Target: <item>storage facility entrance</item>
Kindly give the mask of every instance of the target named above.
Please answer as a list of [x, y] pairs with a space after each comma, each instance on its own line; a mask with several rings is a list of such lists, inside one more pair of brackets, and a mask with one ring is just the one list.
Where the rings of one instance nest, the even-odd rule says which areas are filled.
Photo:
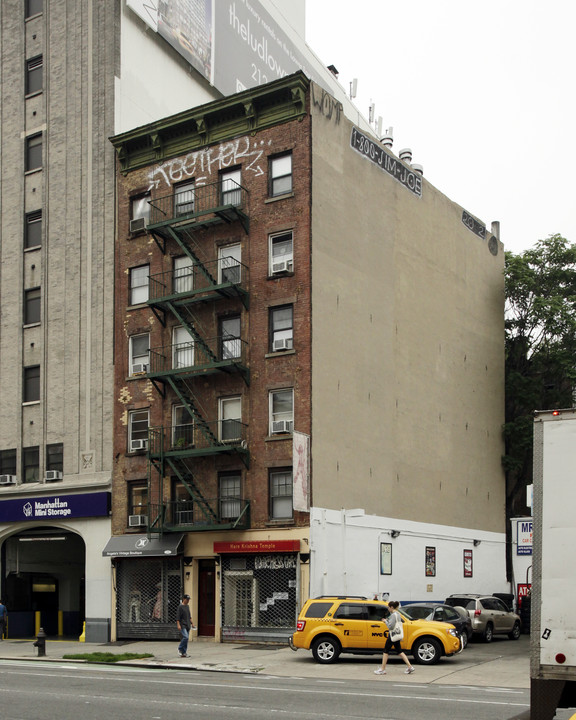
[[78, 638], [83, 629], [85, 601], [84, 587], [85, 579], [85, 543], [79, 535], [54, 528], [42, 527], [9, 537], [4, 542], [1, 549], [3, 570], [1, 594], [8, 610], [8, 638], [32, 638], [41, 626], [48, 636], [61, 636]]

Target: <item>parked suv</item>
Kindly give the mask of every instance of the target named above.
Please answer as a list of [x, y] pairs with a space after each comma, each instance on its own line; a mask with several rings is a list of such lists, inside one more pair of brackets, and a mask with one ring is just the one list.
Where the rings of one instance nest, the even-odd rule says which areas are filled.
[[490, 595], [461, 594], [459, 595], [452, 595], [445, 599], [446, 604], [455, 607], [459, 606], [465, 608], [471, 617], [473, 633], [482, 637], [485, 642], [491, 642], [495, 634], [507, 634], [510, 639], [517, 640], [521, 633], [521, 618], [511, 610], [500, 598]]
[[[341, 653], [364, 654], [381, 654], [389, 631], [384, 621], [390, 613], [386, 602], [356, 597], [330, 597], [310, 598], [302, 608], [297, 623], [297, 629], [290, 639], [290, 646], [294, 651], [299, 648], [310, 649], [315, 660], [320, 663], [334, 663]], [[434, 664], [443, 656], [451, 656], [461, 650], [460, 636], [451, 624], [424, 620], [411, 620], [400, 610], [404, 626], [404, 638], [401, 642], [403, 650], [414, 657], [414, 661], [421, 664]]]

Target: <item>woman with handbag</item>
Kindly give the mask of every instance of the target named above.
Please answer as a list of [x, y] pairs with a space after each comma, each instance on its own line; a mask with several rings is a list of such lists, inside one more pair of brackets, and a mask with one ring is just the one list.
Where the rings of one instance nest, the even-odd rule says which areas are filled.
[[389, 616], [385, 621], [388, 628], [388, 637], [384, 649], [381, 667], [380, 667], [373, 672], [378, 675], [382, 675], [386, 674], [386, 667], [389, 655], [391, 649], [394, 648], [407, 666], [405, 673], [410, 674], [416, 670], [410, 663], [401, 646], [401, 641], [404, 636], [402, 621], [401, 617], [397, 610], [399, 606], [399, 601], [391, 601], [387, 604], [391, 612]]

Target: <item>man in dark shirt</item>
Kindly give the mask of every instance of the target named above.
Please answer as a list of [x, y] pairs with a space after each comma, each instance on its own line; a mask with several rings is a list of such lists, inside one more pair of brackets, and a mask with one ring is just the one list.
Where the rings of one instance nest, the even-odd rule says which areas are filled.
[[177, 612], [177, 627], [181, 635], [181, 640], [178, 649], [180, 657], [188, 657], [187, 650], [190, 630], [192, 626], [191, 619], [191, 615], [189, 606], [190, 596], [185, 593], [182, 597], [182, 601]]

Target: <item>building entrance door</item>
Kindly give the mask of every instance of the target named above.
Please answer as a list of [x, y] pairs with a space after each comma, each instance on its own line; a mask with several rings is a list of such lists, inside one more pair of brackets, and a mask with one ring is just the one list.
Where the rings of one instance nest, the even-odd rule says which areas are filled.
[[216, 581], [216, 573], [215, 562], [212, 560], [200, 560], [199, 567], [198, 600], [198, 634], [201, 636], [207, 636], [214, 637], [215, 633], [215, 603]]

